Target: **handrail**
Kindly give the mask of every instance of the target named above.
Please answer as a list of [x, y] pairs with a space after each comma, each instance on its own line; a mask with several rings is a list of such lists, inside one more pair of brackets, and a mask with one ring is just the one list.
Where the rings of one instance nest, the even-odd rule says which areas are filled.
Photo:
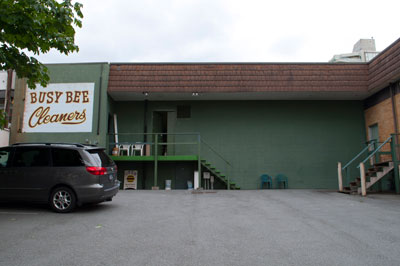
[[230, 166], [232, 167], [231, 163], [224, 158], [208, 144], [202, 139], [201, 138], [201, 142], [207, 146], [211, 150], [226, 163]]
[[353, 162], [365, 152], [369, 147], [375, 143], [375, 140], [372, 140], [365, 148], [350, 161], [343, 167], [342, 166], [342, 170], [344, 170]]
[[[364, 163], [374, 155], [375, 155], [376, 151], [377, 152], [386, 144], [392, 139], [392, 136], [389, 136], [391, 137], [387, 137], [389, 138], [387, 139], [374, 151], [363, 161], [361, 162]], [[357, 168], [360, 168], [360, 165], [358, 165]]]
[[[188, 149], [185, 148], [181, 149], [172, 149], [173, 154], [185, 152], [189, 151], [192, 154], [197, 154], [197, 160], [196, 158], [198, 164], [197, 171], [199, 177], [202, 177], [201, 172], [202, 174], [202, 154], [205, 154], [202, 150], [202, 145], [203, 143], [208, 150], [206, 154], [214, 159], [218, 160], [218, 156], [221, 160], [216, 165], [219, 169], [221, 164], [227, 174], [233, 168], [232, 164], [228, 161], [210, 145], [203, 140], [202, 139], [200, 133], [194, 132], [182, 132], [177, 133], [109, 133], [106, 135], [111, 136], [115, 135], [124, 136], [122, 139], [127, 139], [119, 143], [125, 142], [130, 139], [139, 139], [141, 138], [136, 136], [151, 136], [150, 139], [152, 139], [150, 142], [146, 141], [140, 142], [137, 141], [134, 143], [149, 144], [153, 145], [153, 152], [149, 152], [154, 154], [154, 187], [157, 187], [158, 179], [158, 172], [159, 146], [166, 146], [166, 149], [170, 145], [178, 146], [179, 145], [197, 145], [197, 152], [193, 152], [190, 148]], [[166, 136], [168, 135], [177, 136], [170, 140], [174, 141], [177, 140], [177, 142], [171, 142], [167, 140], [170, 138], [163, 138], [159, 140], [158, 136], [162, 136]], [[227, 183], [227, 188], [229, 191], [231, 184], [229, 175], [227, 175], [227, 180], [224, 179], [225, 183]], [[201, 185], [201, 179], [199, 179], [200, 182], [196, 185], [196, 178], [195, 180], [195, 188]], [[108, 140], [107, 142], [108, 148], [110, 144], [116, 144]], [[197, 140], [193, 140], [193, 136], [197, 136]], [[180, 140], [178, 136], [182, 136], [185, 138], [181, 139]], [[146, 146], [146, 155], [147, 151], [148, 146]], [[186, 136], [190, 136], [190, 138], [185, 137]], [[215, 169], [214, 167], [209, 169]], [[218, 171], [217, 173], [222, 173]]]

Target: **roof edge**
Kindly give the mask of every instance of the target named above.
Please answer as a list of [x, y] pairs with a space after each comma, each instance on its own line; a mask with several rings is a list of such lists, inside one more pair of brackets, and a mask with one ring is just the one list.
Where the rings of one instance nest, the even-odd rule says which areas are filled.
[[368, 65], [375, 61], [376, 60], [384, 55], [387, 51], [400, 42], [400, 38], [399, 38], [396, 40], [383, 50], [376, 56], [371, 60], [367, 63]]

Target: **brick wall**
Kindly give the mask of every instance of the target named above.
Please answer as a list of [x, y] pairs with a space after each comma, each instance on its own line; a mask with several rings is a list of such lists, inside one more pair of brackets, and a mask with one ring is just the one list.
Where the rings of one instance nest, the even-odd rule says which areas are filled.
[[[379, 143], [384, 141], [391, 135], [389, 134], [395, 133], [392, 105], [391, 98], [389, 98], [365, 110], [365, 122], [367, 139], [370, 139], [369, 133], [369, 127], [375, 124], [378, 124], [379, 138]], [[397, 120], [400, 121], [400, 94], [396, 94], [394, 100], [395, 98], [395, 103], [397, 111]], [[390, 151], [390, 146], [386, 145], [383, 149], [383, 151]], [[386, 159], [383, 156], [382, 159]]]

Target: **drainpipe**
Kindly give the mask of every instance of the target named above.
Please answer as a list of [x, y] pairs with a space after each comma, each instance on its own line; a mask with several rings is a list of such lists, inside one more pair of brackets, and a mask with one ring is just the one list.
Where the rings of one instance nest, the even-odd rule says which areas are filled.
[[392, 108], [394, 123], [394, 130], [397, 135], [398, 133], [398, 124], [397, 113], [397, 109], [395, 104], [395, 100], [394, 97], [396, 93], [396, 84], [392, 83], [390, 85], [390, 90], [391, 98]]
[[[143, 128], [144, 134], [144, 140], [143, 138], [144, 143], [146, 143], [148, 138], [147, 137], [147, 117], [148, 105], [148, 101], [146, 98], [144, 101], [144, 116], [143, 120], [144, 124], [144, 130]], [[143, 189], [145, 189], [145, 187], [147, 176], [146, 166], [145, 165], [144, 167], [142, 163], [143, 174], [142, 190]], [[147, 150], [146, 148], [148, 144], [145, 144], [144, 148], [147, 156], [151, 154], [147, 154]]]
[[[399, 143], [399, 138], [398, 132], [399, 134], [398, 125], [397, 110], [394, 97], [396, 93], [396, 84], [392, 83], [391, 82], [390, 87], [391, 100], [392, 106], [393, 118], [394, 124], [394, 128], [396, 139], [395, 144]], [[397, 158], [399, 158], [399, 154], [397, 146], [396, 148], [396, 152]]]
[[144, 142], [147, 142], [147, 117], [148, 105], [148, 101], [146, 98], [144, 101]]
[[[399, 150], [397, 146], [399, 142], [398, 127], [397, 110], [394, 97], [396, 93], [396, 89], [398, 82], [397, 84], [391, 83], [390, 86], [391, 99], [393, 116], [394, 118], [395, 136], [392, 137], [392, 142], [397, 145], [392, 145], [392, 158], [394, 164], [395, 170], [395, 176], [394, 174], [395, 181], [396, 193], [400, 195], [399, 174], [398, 167], [399, 154]], [[393, 150], [394, 148], [395, 150], [394, 152]]]
[[101, 108], [102, 92], [102, 84], [103, 68], [103, 64], [101, 64], [101, 71], [100, 78], [99, 83], [100, 81], [99, 88], [99, 100], [97, 116], [98, 116], [97, 131], [97, 135], [101, 134], [100, 133], [100, 121], [101, 113], [100, 115]]

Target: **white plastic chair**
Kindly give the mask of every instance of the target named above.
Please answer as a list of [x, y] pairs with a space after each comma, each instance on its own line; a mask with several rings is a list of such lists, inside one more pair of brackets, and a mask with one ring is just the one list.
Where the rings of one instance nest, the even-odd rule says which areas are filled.
[[124, 150], [125, 151], [126, 151], [127, 156], [130, 156], [130, 152], [131, 146], [130, 144], [121, 144], [123, 145], [119, 145], [119, 156], [121, 156]]
[[133, 144], [132, 147], [132, 155], [135, 156], [136, 152], [136, 151], [140, 151], [140, 156], [143, 156], [143, 151], [144, 145], [142, 144]]

